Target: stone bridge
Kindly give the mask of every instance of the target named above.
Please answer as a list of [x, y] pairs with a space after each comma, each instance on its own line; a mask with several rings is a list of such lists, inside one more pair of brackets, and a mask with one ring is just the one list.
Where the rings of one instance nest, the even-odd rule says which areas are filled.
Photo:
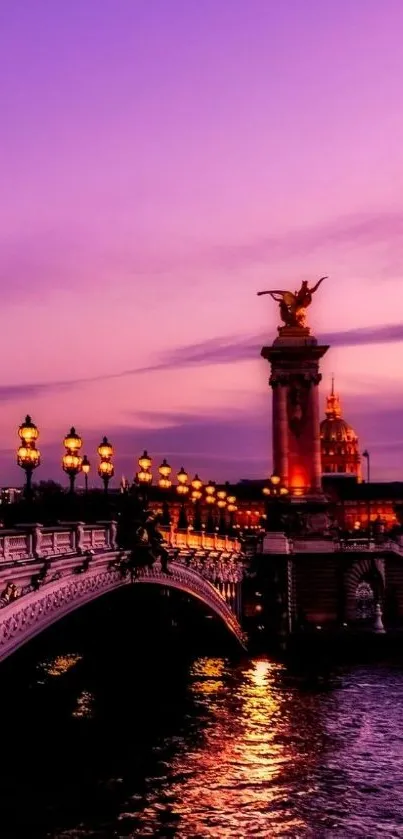
[[128, 584], [151, 584], [177, 589], [199, 600], [220, 619], [241, 645], [245, 648], [245, 637], [239, 622], [241, 611], [241, 584], [244, 571], [242, 554], [237, 540], [226, 537], [187, 533], [179, 534], [169, 531], [165, 533], [171, 559], [165, 573], [158, 560], [152, 567], [139, 570], [135, 576], [127, 572], [125, 564], [127, 552], [119, 550], [116, 541], [116, 522], [100, 522], [94, 525], [79, 523], [61, 524], [57, 527], [45, 528], [40, 525], [22, 525], [12, 531], [0, 531], [0, 662], [55, 622], [76, 609], [106, 593]]

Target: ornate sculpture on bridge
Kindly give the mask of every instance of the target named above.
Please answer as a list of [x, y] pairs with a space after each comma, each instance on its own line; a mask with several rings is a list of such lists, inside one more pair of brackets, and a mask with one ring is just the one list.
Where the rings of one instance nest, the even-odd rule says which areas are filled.
[[270, 290], [258, 292], [258, 296], [269, 294], [275, 301], [279, 303], [280, 313], [283, 322], [286, 327], [301, 329], [307, 329], [306, 316], [306, 311], [312, 301], [312, 297], [326, 277], [324, 276], [310, 289], [307, 281], [303, 281], [299, 290], [294, 292], [283, 290]]

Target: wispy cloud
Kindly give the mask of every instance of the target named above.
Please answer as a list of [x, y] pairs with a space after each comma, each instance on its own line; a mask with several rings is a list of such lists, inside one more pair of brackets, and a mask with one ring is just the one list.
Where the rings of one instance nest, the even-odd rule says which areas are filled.
[[[263, 344], [268, 344], [266, 333], [262, 333], [258, 336], [224, 336], [176, 349], [163, 357], [159, 363], [135, 372], [148, 372], [160, 369], [187, 367], [203, 364], [224, 364], [250, 360], [258, 357]], [[380, 326], [364, 327], [350, 330], [327, 333], [320, 336], [321, 343], [339, 347], [388, 343], [403, 341], [403, 323]]]
[[[223, 336], [178, 348], [166, 353], [149, 366], [124, 370], [108, 374], [99, 374], [91, 377], [68, 380], [37, 383], [22, 383], [0, 386], [0, 399], [6, 402], [54, 393], [98, 382], [135, 376], [170, 369], [181, 369], [203, 365], [232, 364], [259, 358], [261, 346], [268, 343], [266, 332], [256, 336]], [[403, 341], [403, 323], [381, 326], [365, 327], [338, 332], [326, 333], [320, 336], [320, 343], [337, 347], [342, 347], [399, 342]]]
[[102, 275], [109, 281], [111, 272], [118, 272], [121, 278], [139, 276], [157, 277], [161, 274], [175, 274], [183, 272], [217, 269], [231, 271], [256, 263], [272, 264], [307, 256], [321, 250], [329, 252], [342, 248], [366, 249], [388, 245], [387, 262], [395, 272], [403, 268], [403, 213], [399, 211], [371, 211], [366, 213], [346, 215], [312, 226], [286, 229], [282, 232], [249, 240], [206, 245], [183, 247], [183, 243], [161, 242], [157, 251], [154, 244], [140, 239], [127, 241], [117, 230], [114, 243], [104, 240], [91, 228], [64, 228], [53, 226], [39, 228], [32, 234], [18, 232], [10, 236], [0, 235], [1, 262], [0, 281], [4, 297], [14, 299], [41, 291], [45, 293], [68, 286], [79, 287], [88, 272], [97, 276], [97, 283], [102, 282]]
[[248, 242], [224, 245], [219, 245], [211, 249], [211, 259], [222, 267], [233, 270], [246, 264], [255, 263], [265, 263], [305, 256], [321, 249], [352, 248], [359, 248], [385, 245], [387, 243], [398, 247], [399, 253], [403, 256], [402, 238], [403, 234], [403, 213], [399, 211], [373, 212], [342, 216], [317, 226], [287, 229], [282, 233], [257, 238]]

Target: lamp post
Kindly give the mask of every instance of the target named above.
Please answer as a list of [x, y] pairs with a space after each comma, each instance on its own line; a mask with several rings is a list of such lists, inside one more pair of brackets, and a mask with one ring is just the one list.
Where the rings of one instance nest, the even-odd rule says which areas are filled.
[[219, 524], [218, 528], [221, 533], [225, 533], [226, 527], [225, 510], [227, 506], [227, 494], [226, 490], [217, 490], [217, 506], [220, 511]]
[[236, 505], [236, 498], [233, 494], [227, 497], [227, 509], [230, 515], [229, 527], [232, 534], [235, 526], [235, 515], [238, 509]]
[[288, 494], [288, 489], [284, 486], [281, 485], [281, 478], [274, 474], [270, 478], [269, 485], [264, 487], [262, 491], [267, 500], [266, 511], [266, 530], [270, 530], [277, 531], [281, 526], [281, 514], [280, 499], [285, 498]]
[[[170, 476], [172, 471], [171, 467], [164, 458], [158, 469], [160, 476], [158, 484], [161, 489], [165, 492], [171, 489], [172, 483]], [[163, 506], [162, 524], [168, 527], [170, 526], [171, 522], [169, 507], [167, 500], [164, 497]]]
[[216, 489], [214, 482], [210, 481], [205, 486], [205, 501], [208, 506], [207, 520], [206, 525], [206, 529], [208, 533], [212, 533], [215, 531], [214, 508], [216, 503], [216, 499], [215, 495]]
[[18, 428], [18, 433], [21, 443], [17, 451], [17, 463], [25, 472], [26, 477], [25, 494], [28, 501], [32, 496], [32, 473], [40, 464], [40, 452], [36, 447], [36, 441], [39, 436], [39, 432], [37, 426], [32, 422], [31, 417], [27, 415], [23, 424]]
[[90, 469], [90, 462], [88, 459], [87, 455], [84, 455], [82, 461], [82, 472], [84, 473], [85, 487], [85, 494], [88, 494], [88, 476]]
[[368, 500], [367, 505], [368, 531], [368, 540], [370, 540], [371, 534], [371, 510], [370, 487], [370, 480], [371, 476], [370, 461], [370, 454], [367, 449], [363, 451], [362, 456], [366, 459], [367, 465], [367, 484], [368, 488], [367, 493]]
[[370, 454], [368, 450], [367, 449], [363, 451], [362, 456], [366, 459], [367, 463], [367, 479], [368, 485], [370, 482]]
[[100, 462], [98, 468], [98, 473], [104, 485], [104, 491], [107, 495], [109, 483], [114, 474], [114, 467], [112, 462], [112, 458], [114, 453], [113, 447], [108, 440], [106, 436], [104, 436], [97, 450], [100, 458]]
[[177, 485], [176, 490], [181, 499], [181, 506], [178, 521], [178, 529], [183, 530], [187, 530], [188, 526], [188, 521], [186, 513], [185, 501], [187, 496], [189, 492], [189, 486], [187, 485], [188, 479], [188, 475], [182, 466], [177, 475]]
[[194, 507], [194, 512], [193, 529], [197, 532], [201, 532], [202, 528], [202, 521], [201, 512], [200, 501], [202, 497], [202, 490], [203, 484], [197, 473], [196, 473], [194, 478], [191, 482], [192, 490], [191, 496]]
[[63, 469], [69, 477], [70, 485], [70, 493], [74, 494], [75, 482], [76, 478], [82, 467], [82, 458], [79, 453], [82, 445], [82, 440], [76, 432], [75, 428], [73, 426], [65, 438], [63, 443], [66, 451], [62, 459], [62, 465]]
[[145, 450], [138, 460], [138, 462], [140, 469], [136, 476], [137, 485], [141, 488], [141, 498], [145, 510], [148, 504], [148, 495], [147, 488], [152, 484], [152, 474], [151, 472], [152, 460], [147, 451]]

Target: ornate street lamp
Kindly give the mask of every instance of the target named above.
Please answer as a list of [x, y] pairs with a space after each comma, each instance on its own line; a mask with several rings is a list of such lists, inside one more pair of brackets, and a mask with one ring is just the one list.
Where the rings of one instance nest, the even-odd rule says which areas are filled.
[[77, 476], [81, 470], [82, 466], [82, 458], [79, 453], [82, 446], [82, 440], [76, 432], [75, 428], [73, 426], [65, 438], [63, 443], [66, 450], [62, 460], [62, 465], [63, 469], [69, 477], [70, 483], [70, 493], [74, 494], [75, 481]]
[[136, 482], [141, 489], [141, 496], [144, 507], [146, 508], [148, 503], [148, 497], [147, 488], [152, 484], [152, 475], [151, 470], [152, 460], [145, 449], [143, 453], [138, 460], [138, 463], [140, 468], [136, 476]]
[[106, 436], [104, 436], [101, 443], [98, 447], [98, 454], [101, 459], [98, 468], [98, 473], [103, 482], [105, 494], [107, 495], [109, 483], [114, 474], [114, 467], [112, 461], [112, 459], [114, 452], [113, 448]]
[[88, 476], [90, 469], [90, 462], [88, 459], [87, 455], [84, 455], [82, 462], [82, 472], [84, 473], [85, 485], [85, 492], [87, 495], [88, 491]]
[[216, 489], [214, 482], [209, 481], [207, 485], [205, 485], [205, 501], [208, 506], [208, 512], [207, 516], [206, 529], [208, 533], [213, 533], [215, 529], [215, 523], [213, 511], [214, 511], [214, 506], [216, 503], [216, 499], [215, 495]]
[[267, 500], [266, 511], [266, 529], [275, 531], [281, 528], [282, 522], [281, 515], [280, 498], [285, 498], [288, 494], [288, 490], [286, 486], [281, 485], [281, 478], [274, 474], [270, 478], [269, 485], [265, 486], [262, 491]]
[[165, 458], [161, 464], [158, 468], [159, 475], [160, 473], [159, 486], [163, 489], [169, 489], [172, 484], [170, 477], [172, 470], [171, 466], [167, 462]]
[[227, 510], [230, 515], [230, 520], [229, 524], [231, 533], [234, 529], [235, 525], [235, 515], [238, 509], [236, 505], [236, 498], [233, 494], [227, 497]]
[[187, 485], [188, 479], [188, 475], [182, 466], [177, 475], [177, 481], [178, 481], [176, 489], [177, 493], [181, 498], [181, 507], [179, 516], [178, 521], [178, 529], [185, 530], [188, 528], [188, 522], [186, 513], [185, 500], [189, 492], [189, 486]]
[[197, 532], [201, 532], [202, 528], [202, 522], [200, 501], [202, 497], [202, 490], [203, 484], [197, 473], [191, 483], [192, 489], [191, 498], [194, 505], [194, 514], [193, 529]]
[[368, 535], [368, 541], [371, 537], [371, 493], [370, 489], [371, 471], [371, 460], [369, 451], [367, 449], [362, 452], [362, 456], [366, 459], [367, 463], [367, 511], [368, 529], [367, 527]]
[[32, 495], [32, 473], [40, 464], [40, 452], [36, 447], [36, 441], [39, 436], [39, 432], [37, 426], [32, 422], [31, 417], [27, 415], [24, 423], [18, 428], [18, 433], [21, 443], [17, 451], [17, 464], [25, 471], [26, 477], [25, 495], [28, 500]]
[[[172, 484], [170, 477], [172, 470], [165, 458], [158, 468], [160, 476], [158, 483], [161, 490], [167, 492], [171, 488]], [[162, 520], [162, 524], [169, 527], [171, 523], [171, 519], [168, 502], [164, 497], [163, 505]]]
[[226, 527], [225, 510], [227, 506], [227, 494], [226, 490], [218, 490], [217, 493], [217, 507], [219, 508], [220, 512], [219, 524], [218, 528], [221, 533], [225, 533]]

